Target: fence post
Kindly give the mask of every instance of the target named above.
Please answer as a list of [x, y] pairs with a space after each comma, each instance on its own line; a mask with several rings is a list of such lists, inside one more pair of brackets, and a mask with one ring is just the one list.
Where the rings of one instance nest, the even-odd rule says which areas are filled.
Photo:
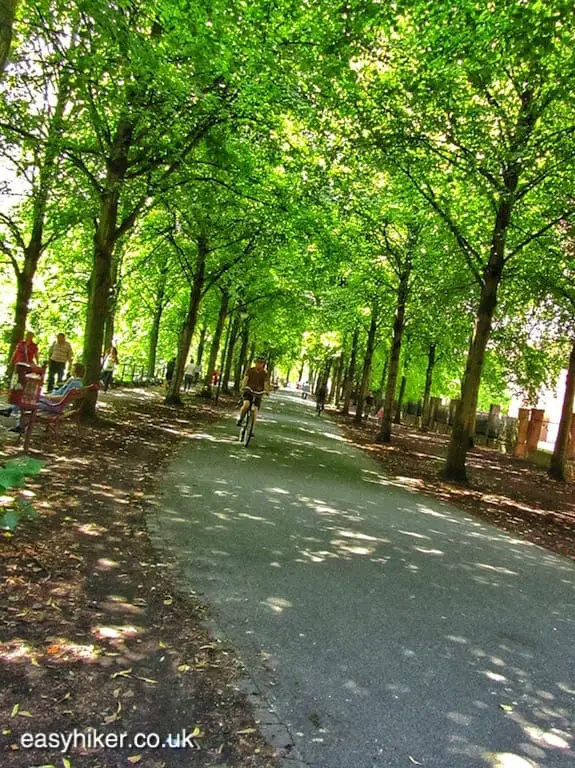
[[533, 408], [531, 411], [527, 435], [527, 452], [528, 454], [536, 452], [541, 433], [545, 411], [542, 409], [537, 409]]
[[527, 454], [527, 436], [529, 425], [529, 409], [525, 408], [519, 408], [518, 415], [518, 425], [517, 440], [514, 451], [514, 456], [521, 458], [525, 458]]

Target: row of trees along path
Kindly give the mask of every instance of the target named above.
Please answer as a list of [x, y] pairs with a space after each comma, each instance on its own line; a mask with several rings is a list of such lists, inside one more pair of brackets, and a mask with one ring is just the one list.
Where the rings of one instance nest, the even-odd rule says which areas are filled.
[[[370, 390], [380, 390], [385, 406], [380, 440], [390, 441], [394, 399], [439, 393], [459, 399], [444, 474], [448, 480], [466, 480], [466, 458], [477, 407], [507, 400], [512, 388], [533, 399], [539, 387], [568, 366], [567, 391], [551, 473], [562, 479], [573, 407], [575, 331], [573, 166], [575, 156], [573, 15], [567, 2], [433, 4], [417, 1], [401, 8], [374, 2], [301, 4], [287, 11], [268, 2], [141, 0], [128, 4], [103, 4], [94, 0], [8, 0], [0, 11], [0, 196], [1, 288], [14, 298], [2, 316], [6, 359], [29, 325], [43, 338], [61, 326], [83, 349], [87, 384], [98, 382], [102, 350], [115, 340], [126, 354], [145, 361], [151, 377], [159, 359], [177, 358], [167, 401], [177, 405], [189, 351], [199, 358], [209, 342], [206, 395], [216, 366], [237, 380], [250, 355], [263, 352], [283, 373], [305, 362], [343, 392], [343, 411], [357, 389], [359, 418]], [[96, 398], [86, 403], [86, 416], [95, 415]]]

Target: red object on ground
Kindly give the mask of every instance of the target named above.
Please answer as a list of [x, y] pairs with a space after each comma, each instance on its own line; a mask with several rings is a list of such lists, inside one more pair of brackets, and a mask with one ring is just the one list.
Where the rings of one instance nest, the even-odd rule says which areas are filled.
[[24, 363], [17, 363], [15, 367], [16, 384], [12, 388], [9, 393], [8, 399], [9, 403], [20, 408], [26, 408], [35, 407], [41, 392], [45, 369], [40, 367]]

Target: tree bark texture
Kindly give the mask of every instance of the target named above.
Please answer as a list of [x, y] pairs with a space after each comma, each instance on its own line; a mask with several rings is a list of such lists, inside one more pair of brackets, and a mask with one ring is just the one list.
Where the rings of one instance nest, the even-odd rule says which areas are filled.
[[363, 409], [364, 403], [370, 389], [372, 364], [378, 320], [376, 305], [372, 309], [372, 315], [367, 339], [366, 350], [363, 365], [361, 382], [356, 407], [356, 413], [354, 419], [355, 423], [361, 423], [363, 415]]
[[167, 281], [168, 267], [166, 258], [160, 270], [160, 277], [157, 288], [148, 348], [147, 377], [152, 380], [155, 376], [155, 372], [157, 355], [157, 350], [161, 321], [165, 305], [165, 297]]
[[354, 382], [359, 334], [359, 326], [355, 327], [352, 339], [349, 364], [344, 379], [343, 393], [342, 400], [343, 398], [342, 414], [348, 416], [353, 386]]
[[429, 424], [431, 388], [432, 388], [433, 372], [436, 359], [436, 344], [432, 343], [429, 347], [428, 352], [428, 362], [426, 372], [422, 411], [421, 431], [427, 431]]
[[392, 411], [397, 381], [405, 321], [405, 315], [409, 291], [409, 281], [411, 273], [411, 261], [408, 260], [404, 269], [401, 273], [397, 296], [396, 316], [394, 322], [392, 344], [389, 359], [389, 365], [384, 402], [383, 406], [384, 410], [381, 427], [378, 437], [378, 442], [387, 443], [391, 441], [392, 421], [393, 415]]
[[342, 349], [335, 368], [331, 389], [329, 393], [328, 402], [337, 404], [339, 399], [339, 393], [345, 362], [344, 354]]
[[31, 217], [32, 225], [29, 239], [23, 250], [24, 259], [22, 269], [16, 270], [17, 292], [14, 320], [11, 335], [8, 362], [8, 374], [11, 374], [10, 360], [16, 345], [25, 335], [30, 298], [32, 294], [34, 277], [45, 246], [44, 237], [47, 204], [53, 187], [60, 156], [59, 140], [62, 127], [63, 117], [70, 90], [70, 75], [66, 70], [61, 76], [53, 118], [50, 124], [42, 161], [39, 170], [39, 182], [33, 198]]
[[378, 410], [382, 407], [384, 399], [385, 387], [387, 378], [387, 374], [389, 361], [389, 354], [386, 353], [379, 386], [376, 405]]
[[236, 312], [232, 319], [232, 325], [231, 327], [226, 358], [223, 364], [222, 392], [226, 394], [230, 393], [229, 383], [233, 361], [234, 353], [239, 335], [240, 317]]
[[0, 76], [4, 69], [9, 55], [11, 45], [13, 28], [16, 12], [19, 0], [2, 0], [0, 3]]
[[202, 298], [205, 279], [205, 270], [208, 251], [208, 243], [204, 237], [200, 236], [197, 242], [196, 261], [193, 274], [187, 311], [185, 319], [181, 329], [175, 366], [172, 380], [165, 400], [166, 404], [181, 405], [180, 390], [184, 374], [184, 371], [196, 325], [198, 313]]
[[248, 351], [249, 339], [249, 322], [245, 321], [241, 333], [241, 345], [234, 372], [234, 385], [233, 390], [235, 393], [239, 393], [241, 384], [245, 370]]
[[572, 420], [575, 397], [575, 340], [571, 350], [567, 373], [565, 393], [563, 402], [559, 428], [551, 460], [549, 471], [549, 475], [554, 478], [563, 481], [567, 479], [566, 471], [567, 453]]
[[511, 143], [509, 160], [503, 171], [504, 192], [499, 197], [490, 247], [489, 259], [484, 269], [479, 303], [475, 326], [461, 389], [461, 397], [456, 412], [443, 475], [447, 481], [467, 482], [466, 457], [469, 449], [486, 347], [490, 336], [497, 300], [498, 289], [501, 281], [505, 262], [505, 247], [519, 179], [521, 154], [526, 150], [536, 117], [533, 107], [531, 91], [526, 90], [522, 95], [515, 135]]
[[[104, 328], [107, 316], [110, 297], [113, 253], [118, 239], [118, 216], [120, 196], [128, 167], [128, 157], [133, 138], [134, 127], [130, 121], [122, 120], [118, 125], [114, 138], [103, 190], [100, 196], [100, 208], [94, 240], [94, 258], [89, 283], [89, 291], [85, 330], [83, 357], [86, 370], [85, 377], [85, 384], [99, 384], [102, 350], [104, 338]], [[85, 399], [82, 408], [83, 416], [94, 417], [97, 393]], [[119, 349], [120, 358], [122, 353]]]
[[229, 304], [229, 293], [223, 290], [216, 328], [210, 349], [210, 353], [208, 367], [204, 382], [204, 389], [202, 394], [209, 399], [212, 397], [212, 378], [215, 371], [220, 344]]
[[401, 378], [400, 387], [397, 399], [394, 421], [395, 424], [401, 424], [401, 415], [403, 399], [404, 397], [407, 379], [405, 373]]
[[204, 351], [207, 332], [207, 326], [203, 325], [200, 331], [200, 336], [197, 350], [196, 365], [201, 366], [203, 358]]

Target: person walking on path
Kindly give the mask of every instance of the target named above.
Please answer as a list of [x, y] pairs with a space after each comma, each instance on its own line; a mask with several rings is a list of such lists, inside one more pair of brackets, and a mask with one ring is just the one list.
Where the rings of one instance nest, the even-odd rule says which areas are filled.
[[189, 362], [186, 367], [184, 371], [184, 392], [191, 390], [194, 379], [194, 375], [196, 367], [193, 362]]
[[327, 398], [327, 386], [323, 381], [318, 387], [315, 394], [316, 399], [316, 403], [317, 415], [319, 416], [325, 407], [325, 403]]
[[69, 342], [67, 341], [64, 333], [59, 333], [56, 340], [50, 348], [49, 357], [49, 365], [47, 389], [48, 393], [52, 392], [56, 377], [59, 387], [64, 379], [65, 368], [67, 364], [70, 372], [72, 368], [73, 354], [72, 348]]
[[105, 355], [102, 367], [103, 377], [102, 377], [104, 392], [107, 392], [111, 385], [115, 369], [119, 363], [117, 350], [113, 345]]

